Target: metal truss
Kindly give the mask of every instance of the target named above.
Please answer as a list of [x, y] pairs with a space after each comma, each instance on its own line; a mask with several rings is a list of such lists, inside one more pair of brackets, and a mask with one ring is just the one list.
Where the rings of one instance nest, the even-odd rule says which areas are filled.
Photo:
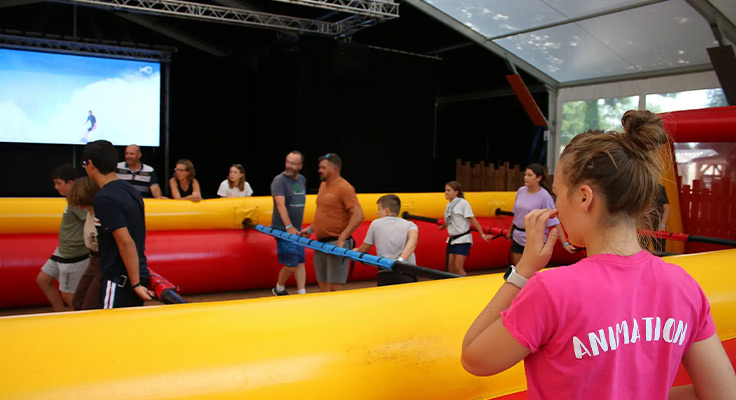
[[338, 11], [360, 15], [390, 19], [399, 17], [399, 5], [391, 0], [272, 0], [275, 1], [308, 6]]
[[98, 56], [122, 59], [155, 61], [158, 62], [169, 62], [171, 59], [171, 52], [163, 50], [145, 49], [117, 46], [104, 44], [80, 42], [40, 36], [34, 37], [0, 34], [0, 47], [13, 48], [25, 50], [31, 49], [36, 50], [46, 50], [58, 53], [81, 55], [94, 55]]
[[[264, 28], [314, 33], [338, 37], [348, 35], [389, 17], [379, 13], [395, 13], [398, 17], [398, 5], [384, 0], [378, 1], [358, 0], [276, 0], [295, 4], [314, 5], [319, 4], [321, 8], [325, 8], [347, 12], [355, 15], [334, 23], [325, 21], [287, 16], [255, 11], [176, 0], [57, 0], [57, 2], [88, 5], [115, 10], [124, 10], [141, 13], [172, 16], [197, 20], [211, 21], [260, 27]], [[380, 12], [366, 10], [372, 8], [377, 8]]]

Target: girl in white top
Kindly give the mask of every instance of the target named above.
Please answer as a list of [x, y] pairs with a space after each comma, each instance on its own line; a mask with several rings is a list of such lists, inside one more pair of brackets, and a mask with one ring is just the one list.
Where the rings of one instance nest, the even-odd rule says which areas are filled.
[[245, 179], [245, 174], [243, 166], [240, 164], [233, 164], [230, 168], [228, 178], [221, 183], [217, 192], [218, 195], [224, 198], [241, 197], [248, 197], [252, 195], [253, 191], [249, 183]]
[[447, 241], [448, 265], [447, 265], [449, 272], [463, 275], [467, 275], [464, 269], [464, 264], [465, 260], [469, 254], [472, 243], [471, 228], [471, 223], [481, 235], [482, 239], [487, 242], [488, 241], [480, 225], [474, 216], [470, 204], [464, 199], [464, 195], [460, 183], [456, 181], [451, 181], [446, 184], [445, 189], [445, 197], [449, 201], [444, 215], [445, 220], [443, 224], [439, 226], [440, 230], [447, 228], [449, 237]]

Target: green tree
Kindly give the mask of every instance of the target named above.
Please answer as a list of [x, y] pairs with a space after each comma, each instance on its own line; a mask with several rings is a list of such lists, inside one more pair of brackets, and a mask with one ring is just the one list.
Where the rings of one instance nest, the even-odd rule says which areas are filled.
[[708, 102], [705, 108], [716, 107], [723, 107], [729, 105], [724, 93], [722, 89], [711, 89], [713, 90], [708, 90], [707, 95]]

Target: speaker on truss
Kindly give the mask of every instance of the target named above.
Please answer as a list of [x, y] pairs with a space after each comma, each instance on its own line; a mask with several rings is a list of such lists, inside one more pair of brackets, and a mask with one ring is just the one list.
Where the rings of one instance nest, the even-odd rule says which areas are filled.
[[710, 59], [729, 105], [736, 105], [736, 56], [732, 46], [728, 45], [724, 46], [714, 47], [707, 49]]

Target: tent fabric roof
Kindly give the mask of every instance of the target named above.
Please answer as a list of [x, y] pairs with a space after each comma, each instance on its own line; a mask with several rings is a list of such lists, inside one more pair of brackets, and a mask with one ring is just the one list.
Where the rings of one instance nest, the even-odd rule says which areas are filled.
[[734, 22], [736, 18], [736, 2], [725, 0], [518, 0], [512, 2], [501, 0], [408, 0], [420, 7], [504, 57], [526, 69], [541, 80], [555, 87], [561, 87], [712, 69], [706, 49], [719, 45], [709, 23], [717, 25], [727, 40], [734, 42]]

